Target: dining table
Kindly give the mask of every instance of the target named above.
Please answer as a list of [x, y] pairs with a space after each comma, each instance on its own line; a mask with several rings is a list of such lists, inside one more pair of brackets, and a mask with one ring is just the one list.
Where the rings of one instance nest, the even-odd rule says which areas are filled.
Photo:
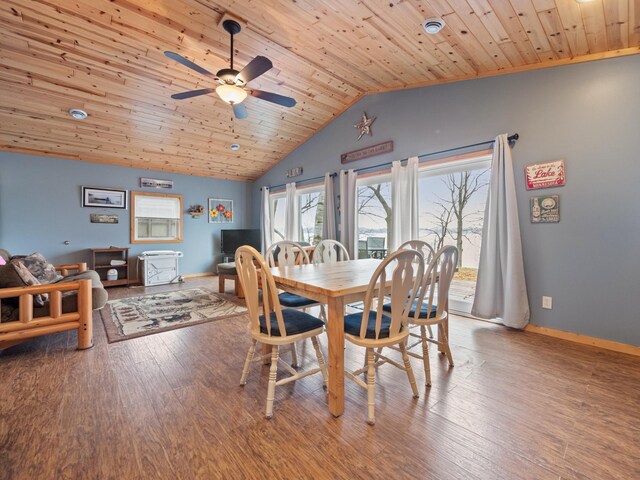
[[[377, 259], [360, 259], [332, 263], [312, 264], [272, 267], [271, 271], [277, 288], [309, 298], [327, 306], [328, 368], [328, 401], [329, 411], [336, 417], [344, 413], [344, 314], [346, 305], [364, 300], [371, 279], [376, 269], [382, 261]], [[390, 290], [391, 281], [388, 280], [384, 290]], [[443, 328], [447, 331], [447, 323]]]

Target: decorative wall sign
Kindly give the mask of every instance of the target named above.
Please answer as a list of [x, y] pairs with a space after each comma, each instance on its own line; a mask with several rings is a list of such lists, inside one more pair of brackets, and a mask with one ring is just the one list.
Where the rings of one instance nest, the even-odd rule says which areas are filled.
[[531, 223], [558, 223], [560, 218], [559, 213], [559, 195], [550, 195], [546, 196], [531, 197], [530, 201], [531, 217]]
[[93, 223], [102, 223], [115, 224], [119, 223], [118, 217], [117, 215], [101, 214], [90, 214], [90, 222]]
[[531, 165], [525, 167], [526, 180], [527, 188], [528, 190], [561, 186], [565, 185], [565, 175], [564, 160], [558, 160], [556, 161]]
[[296, 177], [302, 175], [303, 171], [303, 167], [297, 167], [287, 170], [287, 172], [286, 176], [289, 178]]
[[392, 152], [393, 150], [393, 141], [388, 141], [382, 143], [350, 152], [345, 153], [341, 155], [341, 163], [347, 163], [363, 159], [382, 154]]
[[209, 213], [209, 223], [233, 223], [233, 201], [231, 200], [210, 198], [208, 201]]
[[127, 190], [110, 189], [104, 188], [82, 186], [82, 207], [116, 208], [125, 209], [127, 208]]
[[169, 189], [173, 189], [173, 181], [169, 180], [153, 179], [149, 178], [145, 178], [141, 177], [140, 180], [140, 186], [143, 187], [150, 188]]
[[358, 141], [366, 134], [372, 136], [371, 126], [376, 119], [376, 117], [368, 118], [365, 111], [361, 119], [358, 123], [354, 124], [354, 128], [359, 129], [359, 135], [357, 139]]

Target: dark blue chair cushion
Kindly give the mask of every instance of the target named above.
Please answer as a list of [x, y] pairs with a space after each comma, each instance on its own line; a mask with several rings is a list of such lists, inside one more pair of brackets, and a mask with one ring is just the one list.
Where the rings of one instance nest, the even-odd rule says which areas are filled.
[[[344, 316], [344, 327], [345, 333], [360, 337], [360, 332], [363, 314], [359, 312]], [[365, 338], [375, 339], [376, 311], [369, 311], [368, 323]], [[391, 319], [389, 316], [383, 314], [380, 331], [379, 338], [388, 338]]]
[[[290, 309], [283, 309], [282, 313], [287, 335], [294, 335], [299, 334], [323, 327], [324, 323], [319, 319], [300, 310]], [[275, 312], [270, 312], [271, 330], [271, 336], [282, 336], [278, 324]], [[260, 325], [260, 331], [264, 334], [268, 334], [265, 318], [265, 314], [259, 317]]]
[[[431, 312], [428, 312], [427, 305], [426, 303], [421, 303], [419, 317], [425, 319], [435, 317], [437, 312], [437, 305], [432, 305]], [[409, 316], [414, 318], [417, 307], [418, 299], [416, 299], [413, 304]], [[388, 303], [383, 305], [383, 310], [391, 313], [391, 305], [392, 304]]]
[[285, 307], [295, 308], [299, 308], [318, 303], [315, 301], [307, 298], [296, 294], [287, 292], [284, 292], [279, 295], [280, 304]]

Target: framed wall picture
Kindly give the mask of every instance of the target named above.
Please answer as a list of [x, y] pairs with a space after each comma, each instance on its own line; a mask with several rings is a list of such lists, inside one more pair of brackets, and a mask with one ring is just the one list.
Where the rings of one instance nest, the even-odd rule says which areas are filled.
[[127, 209], [127, 190], [112, 189], [97, 187], [90, 187], [82, 186], [82, 207], [89, 207], [110, 208]]
[[560, 219], [559, 212], [559, 195], [548, 195], [546, 196], [538, 196], [530, 198], [531, 223], [558, 223]]
[[233, 201], [226, 199], [218, 199], [210, 198], [208, 201], [208, 223], [233, 223]]

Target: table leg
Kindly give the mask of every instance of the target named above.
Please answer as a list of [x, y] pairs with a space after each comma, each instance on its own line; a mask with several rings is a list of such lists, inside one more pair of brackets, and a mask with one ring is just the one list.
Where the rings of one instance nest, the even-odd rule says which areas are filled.
[[342, 297], [337, 298], [331, 297], [328, 300], [328, 325], [327, 329], [328, 337], [328, 363], [329, 371], [328, 396], [329, 410], [336, 417], [341, 415], [344, 411], [344, 301]]

